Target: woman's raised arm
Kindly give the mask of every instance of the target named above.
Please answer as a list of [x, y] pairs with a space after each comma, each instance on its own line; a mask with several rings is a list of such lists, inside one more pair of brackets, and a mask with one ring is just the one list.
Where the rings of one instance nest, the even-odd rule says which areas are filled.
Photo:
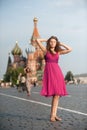
[[46, 42], [48, 40], [44, 39], [36, 39], [36, 41], [38, 45], [45, 54], [46, 52], [46, 48], [43, 44], [42, 46], [42, 42]]
[[59, 52], [60, 56], [62, 54], [66, 54], [72, 51], [72, 48], [67, 45], [63, 43], [60, 43], [60, 47], [63, 47], [65, 49], [61, 49]]

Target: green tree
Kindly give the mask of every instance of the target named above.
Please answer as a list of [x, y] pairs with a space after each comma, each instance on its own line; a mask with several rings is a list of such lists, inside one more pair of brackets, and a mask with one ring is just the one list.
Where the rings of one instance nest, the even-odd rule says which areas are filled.
[[70, 81], [74, 81], [74, 77], [72, 72], [70, 71], [69, 70], [65, 76], [65, 80]]
[[11, 67], [9, 67], [8, 70], [4, 76], [4, 81], [7, 82], [12, 82], [13, 86], [14, 85], [16, 84], [19, 73], [25, 74], [24, 73], [24, 68], [22, 67], [15, 68]]

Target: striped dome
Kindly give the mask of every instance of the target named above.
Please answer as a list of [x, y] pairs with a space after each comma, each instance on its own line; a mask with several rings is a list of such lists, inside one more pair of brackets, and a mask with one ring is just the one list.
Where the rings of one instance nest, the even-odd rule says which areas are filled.
[[16, 45], [15, 46], [11, 52], [13, 55], [21, 55], [22, 54], [22, 50], [21, 49], [18, 45], [18, 42], [16, 40]]

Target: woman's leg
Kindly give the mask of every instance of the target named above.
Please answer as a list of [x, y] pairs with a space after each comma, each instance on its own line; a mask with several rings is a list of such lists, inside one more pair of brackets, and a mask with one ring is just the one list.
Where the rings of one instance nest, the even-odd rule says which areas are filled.
[[57, 121], [55, 120], [59, 121], [62, 119], [56, 116], [57, 112], [57, 109], [59, 101], [59, 97], [60, 96], [56, 95], [55, 96], [54, 95], [52, 99], [51, 112], [51, 116], [50, 120], [53, 121]]
[[27, 91], [27, 95], [30, 96], [31, 92], [31, 84], [29, 80], [27, 80], [26, 83]]

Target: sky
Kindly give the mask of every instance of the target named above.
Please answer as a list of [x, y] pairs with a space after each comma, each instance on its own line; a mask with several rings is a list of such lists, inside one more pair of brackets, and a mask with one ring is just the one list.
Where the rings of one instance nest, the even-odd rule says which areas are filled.
[[[26, 57], [25, 49], [30, 47], [29, 46], [30, 41], [33, 31], [34, 25], [33, 21], [34, 17], [38, 17], [38, 21], [37, 25], [40, 36], [47, 39], [51, 36], [53, 35], [58, 37], [59, 41], [64, 43], [71, 47], [72, 48], [72, 52], [68, 54], [60, 56], [59, 64], [65, 76], [65, 74], [69, 71], [73, 71], [71, 72], [75, 75], [76, 74], [87, 73], [87, 57], [86, 59], [87, 53], [87, 4], [87, 0], [0, 0], [0, 78], [2, 78], [6, 71], [8, 58], [8, 54], [11, 52], [15, 45], [16, 41], [18, 41], [18, 45], [19, 45], [23, 52], [23, 55]], [[13, 61], [13, 58], [11, 54], [10, 54], [11, 57]]]

